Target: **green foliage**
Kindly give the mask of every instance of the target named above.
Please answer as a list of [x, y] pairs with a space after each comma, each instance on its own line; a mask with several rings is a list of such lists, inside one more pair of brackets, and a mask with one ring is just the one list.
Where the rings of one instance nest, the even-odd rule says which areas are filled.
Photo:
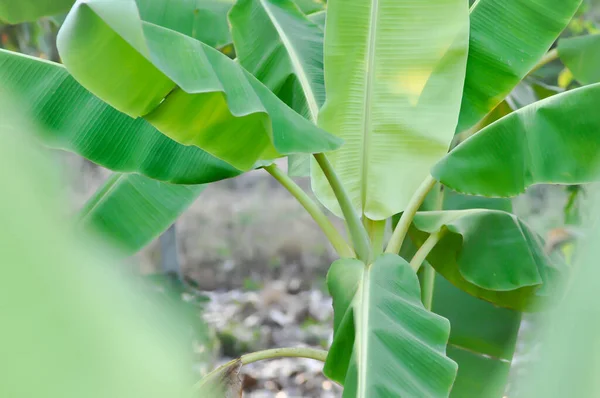
[[546, 183], [563, 184], [579, 184], [597, 181], [599, 176], [597, 171], [600, 164], [600, 137], [597, 133], [600, 127], [600, 120], [594, 111], [600, 99], [600, 83], [556, 95], [521, 109], [503, 118], [482, 130], [453, 150], [431, 170], [434, 177], [453, 190], [472, 195], [503, 197], [514, 196], [524, 192], [526, 188], [534, 184]]
[[[162, 8], [164, 1], [139, 1], [146, 6], [139, 8], [134, 0], [126, 0], [116, 3], [90, 0], [84, 3], [77, 3], [65, 21], [58, 37], [58, 47], [63, 61], [70, 73], [90, 91], [116, 108], [133, 117], [143, 117], [160, 131], [175, 140], [186, 145], [194, 145], [242, 170], [250, 170], [259, 160], [271, 160], [284, 154], [321, 152], [336, 149], [341, 142], [302, 118], [282, 103], [263, 85], [237, 64], [219, 52], [197, 40], [169, 28], [174, 22], [163, 13], [140, 13], [142, 9]], [[176, 2], [171, 9], [186, 3]], [[130, 67], [123, 68], [124, 63]]]
[[[69, 150], [117, 172], [82, 209], [79, 227], [99, 232], [127, 254], [136, 252], [175, 221], [209, 183], [263, 167], [294, 195], [320, 226], [342, 259], [332, 264], [327, 281], [334, 305], [334, 338], [324, 369], [326, 375], [345, 386], [344, 397], [497, 397], [503, 394], [521, 315], [519, 311], [538, 310], [561, 300], [560, 282], [571, 272], [559, 256], [546, 251], [542, 239], [512, 212], [511, 198], [535, 184], [585, 184], [599, 180], [600, 123], [595, 111], [600, 100], [598, 35], [568, 37], [594, 32], [595, 5], [581, 0], [477, 0], [469, 8], [463, 0], [236, 0], [80, 0], [72, 8], [59, 32], [58, 45], [64, 66], [0, 50], [0, 88], [13, 89], [25, 100], [22, 109], [44, 129], [34, 131], [37, 140], [48, 147]], [[300, 349], [284, 349], [246, 355], [218, 369], [196, 387], [205, 396], [239, 395], [241, 364], [281, 355], [324, 359], [326, 353]], [[289, 155], [290, 174], [311, 174], [313, 191], [324, 206], [345, 219], [353, 248], [330, 222], [321, 207], [272, 162]], [[22, 20], [49, 14], [48, 1], [22, 0], [18, 5], [0, 0], [0, 18]], [[380, 255], [386, 218], [399, 219], [384, 255]], [[581, 219], [575, 193], [566, 206], [570, 223]], [[7, 117], [0, 126], [13, 132], [24, 124]], [[567, 27], [555, 50], [548, 51]], [[424, 264], [421, 281], [414, 273]]]
[[450, 396], [458, 398], [466, 397], [493, 398], [503, 396], [512, 358], [513, 356], [521, 319], [520, 313], [506, 309], [500, 308], [468, 295], [452, 285], [439, 275], [435, 280], [432, 311], [448, 319], [451, 324], [451, 330], [447, 352], [449, 357], [458, 363], [458, 373]]
[[175, 185], [164, 183], [136, 174], [114, 174], [95, 194], [86, 204], [80, 213], [80, 224], [104, 235], [106, 239], [111, 240], [126, 254], [133, 254], [138, 251], [168, 228], [178, 217], [200, 194], [207, 187], [203, 185]]
[[469, 57], [460, 117], [456, 132], [461, 132], [473, 126], [500, 103], [537, 63], [568, 23], [579, 7], [581, 0], [479, 0], [471, 7], [471, 31], [469, 45]]
[[[356, 212], [374, 220], [383, 220], [405, 209], [413, 193], [428, 173], [429, 169], [447, 150], [453, 137], [460, 106], [468, 44], [468, 11], [466, 2], [459, 0], [437, 0], [422, 2], [349, 0], [328, 2], [324, 53], [325, 81], [327, 100], [319, 115], [319, 126], [345, 140], [343, 148], [328, 155], [348, 193]], [[311, 167], [313, 190], [324, 205], [338, 215], [341, 213], [329, 184], [317, 167]], [[423, 29], [432, 26], [436, 29]]]
[[0, 21], [5, 21], [12, 24], [16, 24], [22, 22], [31, 21], [43, 16], [49, 16], [67, 11], [73, 4], [76, 0], [0, 0]]
[[426, 310], [421, 302], [418, 279], [406, 261], [397, 255], [385, 254], [369, 266], [357, 260], [338, 260], [332, 266], [328, 274], [328, 286], [334, 300], [335, 328], [334, 340], [324, 368], [325, 375], [345, 384], [344, 397], [388, 397], [417, 396], [440, 397], [447, 396], [456, 373], [457, 366], [444, 355], [450, 329], [448, 321]]
[[468, 210], [418, 213], [414, 220], [414, 239], [418, 242], [423, 242], [428, 234], [444, 229], [449, 231], [431, 252], [428, 259], [437, 271], [454, 284], [468, 293], [498, 305], [519, 310], [534, 309], [539, 300], [546, 299], [564, 266], [544, 253], [542, 240], [514, 215], [496, 210], [478, 209]]
[[3, 326], [0, 332], [0, 350], [2, 354], [0, 396], [17, 398], [136, 397], [163, 398], [169, 396], [186, 396], [192, 381], [190, 347], [186, 324], [165, 303], [149, 293], [147, 287], [115, 266], [118, 262], [106, 246], [95, 244], [84, 234], [73, 232], [72, 224], [63, 218], [65, 200], [56, 193], [59, 182], [48, 159], [42, 155], [28, 133], [36, 129], [20, 118], [18, 109], [2, 96], [0, 100], [1, 119], [0, 128], [0, 173], [5, 191], [0, 197], [0, 236], [2, 243], [0, 254], [3, 278], [0, 284], [0, 298], [3, 303]]
[[600, 34], [595, 34], [559, 40], [558, 50], [560, 58], [573, 74], [576, 79], [583, 84], [587, 84], [600, 83], [600, 71], [598, 67], [600, 63]]
[[43, 128], [35, 132], [42, 143], [53, 148], [71, 151], [112, 170], [122, 172], [136, 172], [158, 180], [176, 183], [195, 184], [210, 182], [232, 177], [242, 172], [197, 148], [180, 145], [159, 132], [143, 119], [132, 119], [99, 100], [73, 79], [64, 68], [59, 65], [10, 52], [0, 50], [0, 83], [4, 88], [14, 90], [22, 100], [23, 109], [32, 119]]

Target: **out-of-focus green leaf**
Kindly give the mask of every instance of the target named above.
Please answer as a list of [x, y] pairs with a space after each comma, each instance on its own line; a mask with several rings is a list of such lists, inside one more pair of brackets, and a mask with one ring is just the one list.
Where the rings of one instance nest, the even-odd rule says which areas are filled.
[[445, 353], [450, 327], [447, 320], [428, 311], [422, 306], [418, 278], [408, 263], [397, 255], [385, 254], [368, 267], [360, 261], [346, 259], [335, 261], [327, 276], [328, 287], [334, 301], [334, 340], [325, 365], [324, 371], [327, 376], [344, 384], [344, 398], [391, 397], [447, 397], [456, 375], [456, 364], [447, 358]]
[[75, 0], [0, 0], [0, 21], [5, 21], [11, 24], [16, 24], [29, 21], [34, 21], [41, 17], [54, 15], [62, 12], [66, 12], [75, 2]]
[[[440, 0], [413, 2], [390, 0], [338, 0], [328, 2], [325, 41], [325, 83], [327, 90], [327, 100], [319, 115], [319, 126], [346, 140], [342, 148], [328, 155], [347, 190], [356, 210], [373, 220], [382, 220], [402, 211], [417, 188], [427, 175], [427, 170], [446, 153], [453, 137], [460, 106], [468, 47], [468, 4], [461, 0]], [[338, 215], [342, 214], [324, 176], [317, 167], [311, 167], [313, 188], [323, 204]]]
[[538, 397], [557, 398], [568, 397], [594, 398], [600, 396], [600, 380], [597, 376], [600, 369], [599, 361], [600, 329], [600, 307], [598, 299], [598, 280], [600, 280], [600, 267], [598, 267], [598, 259], [600, 255], [600, 233], [597, 202], [596, 201], [595, 214], [588, 225], [589, 235], [573, 269], [574, 274], [569, 282], [565, 297], [553, 311], [549, 311], [540, 326], [540, 335], [536, 336], [541, 343], [540, 350], [536, 352], [536, 360], [531, 379], [525, 384], [517, 387], [518, 397]]
[[448, 232], [431, 252], [427, 259], [438, 272], [460, 289], [474, 296], [501, 306], [518, 310], [537, 310], [554, 292], [555, 284], [565, 266], [555, 258], [551, 258], [544, 253], [544, 246], [540, 238], [515, 216], [502, 211], [482, 209], [427, 212], [418, 213], [414, 219], [412, 237], [418, 244], [422, 244], [428, 234], [446, 228]]
[[587, 84], [600, 83], [600, 34], [591, 35], [562, 39], [558, 43], [558, 50], [561, 61], [567, 66], [577, 80], [583, 84]]
[[458, 363], [458, 373], [450, 396], [457, 398], [471, 397], [486, 398], [497, 398], [502, 396], [505, 390], [521, 319], [520, 313], [506, 309], [496, 307], [491, 304], [473, 297], [461, 291], [441, 277], [437, 275], [435, 285], [432, 310], [450, 321], [451, 327], [448, 349], [448, 356]]
[[27, 113], [42, 129], [36, 132], [39, 139], [49, 147], [71, 151], [112, 170], [122, 172], [136, 172], [161, 181], [186, 184], [200, 184], [233, 177], [242, 173], [230, 165], [197, 148], [183, 146], [168, 138], [142, 119], [133, 119], [117, 111], [92, 95], [74, 80], [62, 66], [19, 54], [0, 50], [0, 92], [5, 93], [12, 89]]
[[470, 18], [471, 28], [467, 72], [460, 116], [457, 132], [461, 132], [473, 126], [500, 103], [535, 65], [540, 60], [569, 22], [581, 3], [581, 0], [479, 0], [473, 5]]
[[190, 206], [205, 188], [205, 185], [174, 185], [153, 180], [137, 174], [115, 174], [104, 184], [86, 204], [80, 214], [80, 221], [82, 225], [104, 235], [106, 239], [112, 241], [127, 254], [135, 253], [167, 229], [186, 208]]
[[595, 84], [556, 95], [516, 111], [485, 128], [454, 149], [433, 168], [432, 175], [445, 185], [458, 192], [476, 195], [502, 197], [518, 195], [531, 185], [542, 183], [565, 184], [578, 184], [591, 182], [599, 180], [598, 169], [600, 165], [600, 120], [596, 111], [600, 98], [600, 84]]
[[18, 119], [14, 101], [0, 99], [0, 172], [4, 190], [0, 198], [0, 262], [3, 268], [0, 283], [0, 301], [2, 305], [2, 327], [0, 331], [1, 373], [0, 396], [15, 398], [78, 398], [135, 397], [156, 398], [188, 396], [193, 380], [192, 373], [191, 342], [183, 320], [169, 311], [162, 301], [158, 301], [148, 294], [147, 289], [122, 269], [106, 247], [93, 246], [84, 234], [72, 232], [60, 206], [67, 202], [57, 195], [58, 180], [52, 172], [52, 166], [28, 137], [32, 128], [26, 121]]
[[[75, 4], [58, 34], [58, 47], [65, 66], [76, 79], [96, 95], [118, 109], [134, 117], [142, 116], [166, 135], [185, 145], [195, 145], [242, 170], [250, 170], [257, 161], [275, 158], [285, 154], [321, 152], [336, 149], [342, 142], [295, 113], [249, 73], [223, 54], [189, 36], [160, 25], [169, 19], [142, 20], [135, 0], [108, 1], [87, 0]], [[149, 0], [139, 0], [143, 8], [161, 5]]]

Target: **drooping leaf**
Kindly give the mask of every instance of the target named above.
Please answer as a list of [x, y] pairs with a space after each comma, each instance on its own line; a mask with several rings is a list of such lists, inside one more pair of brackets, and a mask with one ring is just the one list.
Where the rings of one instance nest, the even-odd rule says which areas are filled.
[[[323, 31], [300, 12], [292, 0], [242, 0], [237, 2], [229, 15], [234, 43], [236, 47], [238, 59], [241, 65], [275, 93], [288, 88], [294, 92], [300, 90], [302, 99], [306, 102], [307, 118], [316, 123], [319, 109], [325, 101], [325, 91], [323, 77]], [[286, 102], [297, 111], [304, 106], [293, 107], [294, 103]]]
[[432, 169], [432, 175], [445, 185], [458, 192], [476, 195], [506, 197], [518, 195], [531, 185], [543, 183], [564, 184], [579, 184], [597, 181], [600, 162], [600, 119], [595, 111], [600, 101], [600, 84], [595, 84], [556, 95], [516, 111], [483, 129], [454, 149]]
[[[197, 146], [240, 169], [249, 170], [258, 161], [272, 159], [286, 154], [319, 152], [336, 149], [342, 141], [321, 130], [294, 112], [249, 73], [223, 54], [189, 36], [161, 26], [164, 20], [142, 20], [135, 0], [106, 1], [98, 0], [84, 0], [73, 7], [59, 33], [58, 48], [64, 63], [71, 74], [90, 91], [116, 108], [134, 117], [142, 116], [162, 132], [180, 143]], [[148, 0], [138, 0], [147, 7], [156, 4]]]
[[75, 0], [0, 0], [0, 21], [5, 21], [11, 24], [16, 24], [29, 21], [34, 21], [41, 17], [48, 16], [68, 11], [75, 2]]
[[497, 398], [503, 396], [505, 389], [514, 352], [521, 319], [520, 313], [507, 309], [495, 307], [491, 304], [473, 297], [455, 287], [438, 275], [435, 282], [432, 311], [442, 316], [450, 321], [451, 327], [448, 349], [448, 356], [458, 363], [458, 373], [451, 392], [450, 396], [457, 398], [471, 397], [486, 398]]
[[560, 33], [564, 30], [583, 0], [478, 0], [472, 7], [470, 18], [471, 28], [467, 74], [457, 132], [461, 132], [473, 126], [500, 103], [536, 64], [551, 46]]
[[[323, 72], [323, 30], [304, 15], [291, 0], [278, 1], [270, 0], [242, 0], [235, 5], [229, 17], [232, 28], [232, 34], [240, 64], [276, 94], [282, 100], [299, 114], [316, 123], [319, 110], [325, 101], [325, 92]], [[309, 155], [290, 155], [288, 171], [290, 175], [304, 176], [309, 174]]]
[[324, 371], [327, 376], [345, 385], [344, 398], [391, 397], [444, 397], [448, 395], [456, 374], [456, 364], [447, 358], [445, 353], [450, 327], [448, 321], [426, 310], [421, 303], [419, 283], [416, 275], [408, 263], [399, 256], [386, 254], [380, 257], [369, 267], [357, 260], [338, 260], [332, 265], [327, 278], [329, 289], [334, 301], [334, 340], [325, 365]]
[[147, 22], [156, 24], [179, 32], [185, 35], [193, 37], [212, 47], [220, 47], [232, 42], [227, 19], [227, 14], [233, 5], [235, 0], [159, 0], [145, 1], [135, 1], [139, 9], [141, 19]]
[[0, 198], [0, 261], [2, 268], [0, 282], [0, 300], [3, 304], [0, 343], [2, 377], [0, 396], [15, 398], [76, 398], [135, 397], [156, 398], [188, 396], [190, 386], [193, 381], [189, 331], [182, 318], [171, 312], [172, 308], [154, 296], [129, 273], [125, 273], [106, 247], [93, 244], [85, 234], [75, 233], [64, 217], [64, 200], [57, 191], [63, 185], [53, 172], [52, 164], [30, 137], [33, 128], [20, 116], [16, 98], [0, 96], [0, 173], [4, 191]]
[[[464, 80], [468, 41], [468, 4], [461, 0], [405, 1], [391, 0], [337, 0], [328, 2], [325, 41], [325, 83], [327, 91], [326, 102], [319, 115], [319, 125], [345, 140], [344, 146], [329, 156], [357, 211], [374, 220], [385, 219], [403, 210], [413, 193], [427, 175], [426, 170], [446, 153], [452, 139], [458, 116]], [[332, 192], [324, 177], [317, 167], [311, 167], [313, 188], [319, 199], [331, 210], [340, 215]]]
[[137, 174], [115, 174], [105, 183], [85, 205], [80, 214], [80, 222], [84, 228], [88, 228], [100, 233], [108, 240], [115, 243], [125, 254], [132, 254], [139, 250], [167, 229], [176, 219], [199, 195], [205, 189], [206, 185], [174, 185], [157, 181]]
[[584, 85], [596, 83], [600, 83], [600, 34], [561, 39], [558, 43], [558, 52], [561, 60], [569, 69], [573, 74], [576, 79]]
[[545, 255], [542, 239], [512, 214], [496, 210], [478, 209], [467, 210], [426, 212], [418, 213], [415, 217], [411, 234], [414, 239], [420, 246], [429, 233], [437, 232], [442, 227], [448, 229], [447, 233], [426, 258], [439, 273], [460, 289], [474, 296], [501, 306], [521, 311], [526, 310], [537, 310], [552, 297], [558, 279], [564, 270], [564, 265], [556, 258]]
[[183, 146], [168, 138], [142, 119], [133, 119], [117, 111], [92, 95], [74, 80], [63, 67], [57, 64], [6, 51], [0, 49], [0, 93], [14, 92], [27, 113], [42, 129], [35, 131], [44, 145], [73, 152], [112, 170], [120, 172], [136, 172], [158, 180], [175, 183], [199, 184], [233, 177], [242, 173], [224, 162], [197, 148]]

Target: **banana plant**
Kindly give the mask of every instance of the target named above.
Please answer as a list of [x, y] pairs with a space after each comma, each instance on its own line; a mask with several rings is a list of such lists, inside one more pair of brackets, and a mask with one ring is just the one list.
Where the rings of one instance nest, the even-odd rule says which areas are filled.
[[[283, 356], [312, 358], [324, 362], [324, 374], [344, 387], [344, 397], [499, 397], [504, 390], [522, 312], [543, 310], [559, 300], [569, 269], [557, 254], [545, 252], [543, 239], [511, 210], [510, 200], [535, 184], [578, 185], [600, 181], [600, 119], [595, 111], [600, 98], [600, 84], [595, 82], [595, 36], [552, 46], [581, 5], [581, 0], [477, 0], [470, 6], [467, 0], [331, 0], [327, 1], [257, 0], [222, 1], [208, 12], [202, 0], [79, 0], [73, 4], [56, 39], [62, 65], [6, 51], [0, 51], [0, 87], [22, 96], [31, 119], [44, 127], [37, 139], [48, 147], [72, 151], [116, 172], [81, 211], [81, 226], [110, 237], [127, 254], [135, 252], [168, 227], [209, 183], [258, 169], [267, 171], [291, 193], [313, 218], [338, 254], [326, 277], [334, 308], [334, 340], [328, 352], [298, 347], [282, 348], [247, 354], [215, 370], [195, 387], [200, 396], [233, 396], [241, 394], [240, 368], [247, 363]], [[560, 58], [584, 86], [563, 92], [533, 82], [538, 71]], [[317, 203], [275, 161], [287, 157], [293, 173], [309, 173]], [[347, 237], [335, 228], [324, 208], [345, 221]], [[0, 1], [0, 18], [9, 20], [12, 1]], [[214, 35], [227, 17], [229, 30], [217, 41]], [[45, 14], [41, 1], [22, 0], [40, 13]], [[223, 53], [229, 39], [235, 51], [235, 60]], [[536, 94], [523, 100], [524, 84]]]

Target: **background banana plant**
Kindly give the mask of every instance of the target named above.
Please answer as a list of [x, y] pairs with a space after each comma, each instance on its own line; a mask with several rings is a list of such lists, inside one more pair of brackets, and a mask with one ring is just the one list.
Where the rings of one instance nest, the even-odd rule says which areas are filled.
[[[579, 0], [478, 0], [469, 6], [468, 0], [330, 0], [326, 2], [303, 0], [85, 0], [57, 2], [0, 0], [0, 20], [19, 22], [68, 11], [58, 36], [60, 64], [0, 49], [0, 90], [20, 96], [29, 118], [43, 128], [35, 131], [38, 141], [49, 147], [71, 151], [116, 172], [80, 212], [79, 226], [108, 237], [124, 255], [132, 254], [163, 232], [204, 189], [206, 184], [262, 167], [296, 197], [322, 229], [340, 257], [330, 268], [327, 283], [334, 305], [334, 339], [328, 354], [298, 347], [249, 354], [218, 369], [196, 387], [200, 394], [237, 394], [241, 387], [236, 379], [241, 365], [278, 356], [302, 356], [325, 361], [324, 374], [344, 386], [344, 397], [499, 397], [504, 392], [522, 313], [544, 309], [558, 301], [570, 269], [559, 254], [548, 251], [542, 238], [513, 214], [510, 199], [536, 184], [582, 185], [600, 180], [600, 118], [595, 109], [600, 100], [599, 39], [596, 34], [559, 38], [583, 3]], [[321, 207], [273, 162], [288, 156], [290, 174], [311, 175], [312, 189], [323, 206], [346, 221], [348, 240], [334, 227]], [[567, 83], [551, 81], [542, 72], [559, 62], [572, 77]]]

